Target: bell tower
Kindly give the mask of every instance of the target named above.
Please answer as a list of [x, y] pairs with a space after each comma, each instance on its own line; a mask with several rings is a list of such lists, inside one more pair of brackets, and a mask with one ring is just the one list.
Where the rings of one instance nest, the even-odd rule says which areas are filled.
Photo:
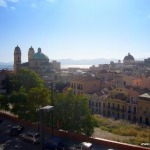
[[17, 73], [21, 68], [21, 51], [19, 46], [18, 48], [18, 44], [15, 48], [14, 53], [14, 72]]
[[35, 52], [32, 46], [29, 48], [28, 55], [28, 62], [30, 65], [31, 61], [31, 60], [33, 56], [35, 53]]

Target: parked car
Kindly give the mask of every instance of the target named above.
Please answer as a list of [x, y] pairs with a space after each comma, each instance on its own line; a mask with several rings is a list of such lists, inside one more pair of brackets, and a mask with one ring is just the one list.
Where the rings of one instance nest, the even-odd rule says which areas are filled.
[[3, 121], [2, 117], [1, 119], [0, 117], [0, 123], [4, 122]]
[[44, 144], [45, 148], [53, 149], [58, 150], [63, 150], [67, 147], [61, 142], [63, 141], [59, 138], [57, 137], [53, 137], [55, 138], [49, 139], [44, 141]]
[[92, 144], [93, 143], [83, 142], [82, 143], [74, 145], [73, 146], [68, 149], [70, 150], [94, 150], [94, 148]]
[[40, 141], [40, 134], [36, 132], [28, 132], [26, 133], [20, 134], [20, 138], [25, 141], [27, 141], [33, 143], [33, 144], [41, 142]]
[[19, 135], [24, 129], [24, 127], [20, 125], [15, 125], [17, 126], [13, 126], [10, 130], [10, 135], [13, 136]]

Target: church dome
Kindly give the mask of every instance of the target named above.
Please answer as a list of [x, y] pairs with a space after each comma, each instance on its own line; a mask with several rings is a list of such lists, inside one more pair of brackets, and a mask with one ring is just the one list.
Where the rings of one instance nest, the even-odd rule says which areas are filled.
[[48, 56], [47, 56], [41, 52], [41, 48], [38, 48], [38, 52], [34, 54], [32, 59], [36, 59], [45, 60], [49, 60]]
[[124, 57], [124, 61], [134, 61], [134, 58], [129, 52], [128, 55]]
[[21, 53], [20, 47], [17, 45], [15, 48], [14, 53]]

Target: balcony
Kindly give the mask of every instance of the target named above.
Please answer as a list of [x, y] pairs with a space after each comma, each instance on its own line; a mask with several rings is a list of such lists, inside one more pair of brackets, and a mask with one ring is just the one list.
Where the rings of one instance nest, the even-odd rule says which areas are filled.
[[112, 107], [108, 107], [108, 109], [114, 110], [116, 108]]
[[125, 111], [125, 109], [120, 109], [120, 111], [124, 113]]
[[132, 113], [132, 111], [130, 110], [128, 110], [128, 113]]
[[146, 117], [150, 117], [150, 113], [148, 111], [144, 111], [145, 118]]

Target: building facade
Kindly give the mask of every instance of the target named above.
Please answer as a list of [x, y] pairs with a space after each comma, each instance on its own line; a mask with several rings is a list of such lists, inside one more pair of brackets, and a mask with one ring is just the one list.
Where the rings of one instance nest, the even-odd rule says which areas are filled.
[[70, 80], [70, 85], [72, 88], [75, 95], [85, 94], [90, 93], [92, 93], [99, 90], [101, 85], [101, 84], [100, 80], [95, 78], [96, 77], [88, 76], [83, 76], [73, 79]]

